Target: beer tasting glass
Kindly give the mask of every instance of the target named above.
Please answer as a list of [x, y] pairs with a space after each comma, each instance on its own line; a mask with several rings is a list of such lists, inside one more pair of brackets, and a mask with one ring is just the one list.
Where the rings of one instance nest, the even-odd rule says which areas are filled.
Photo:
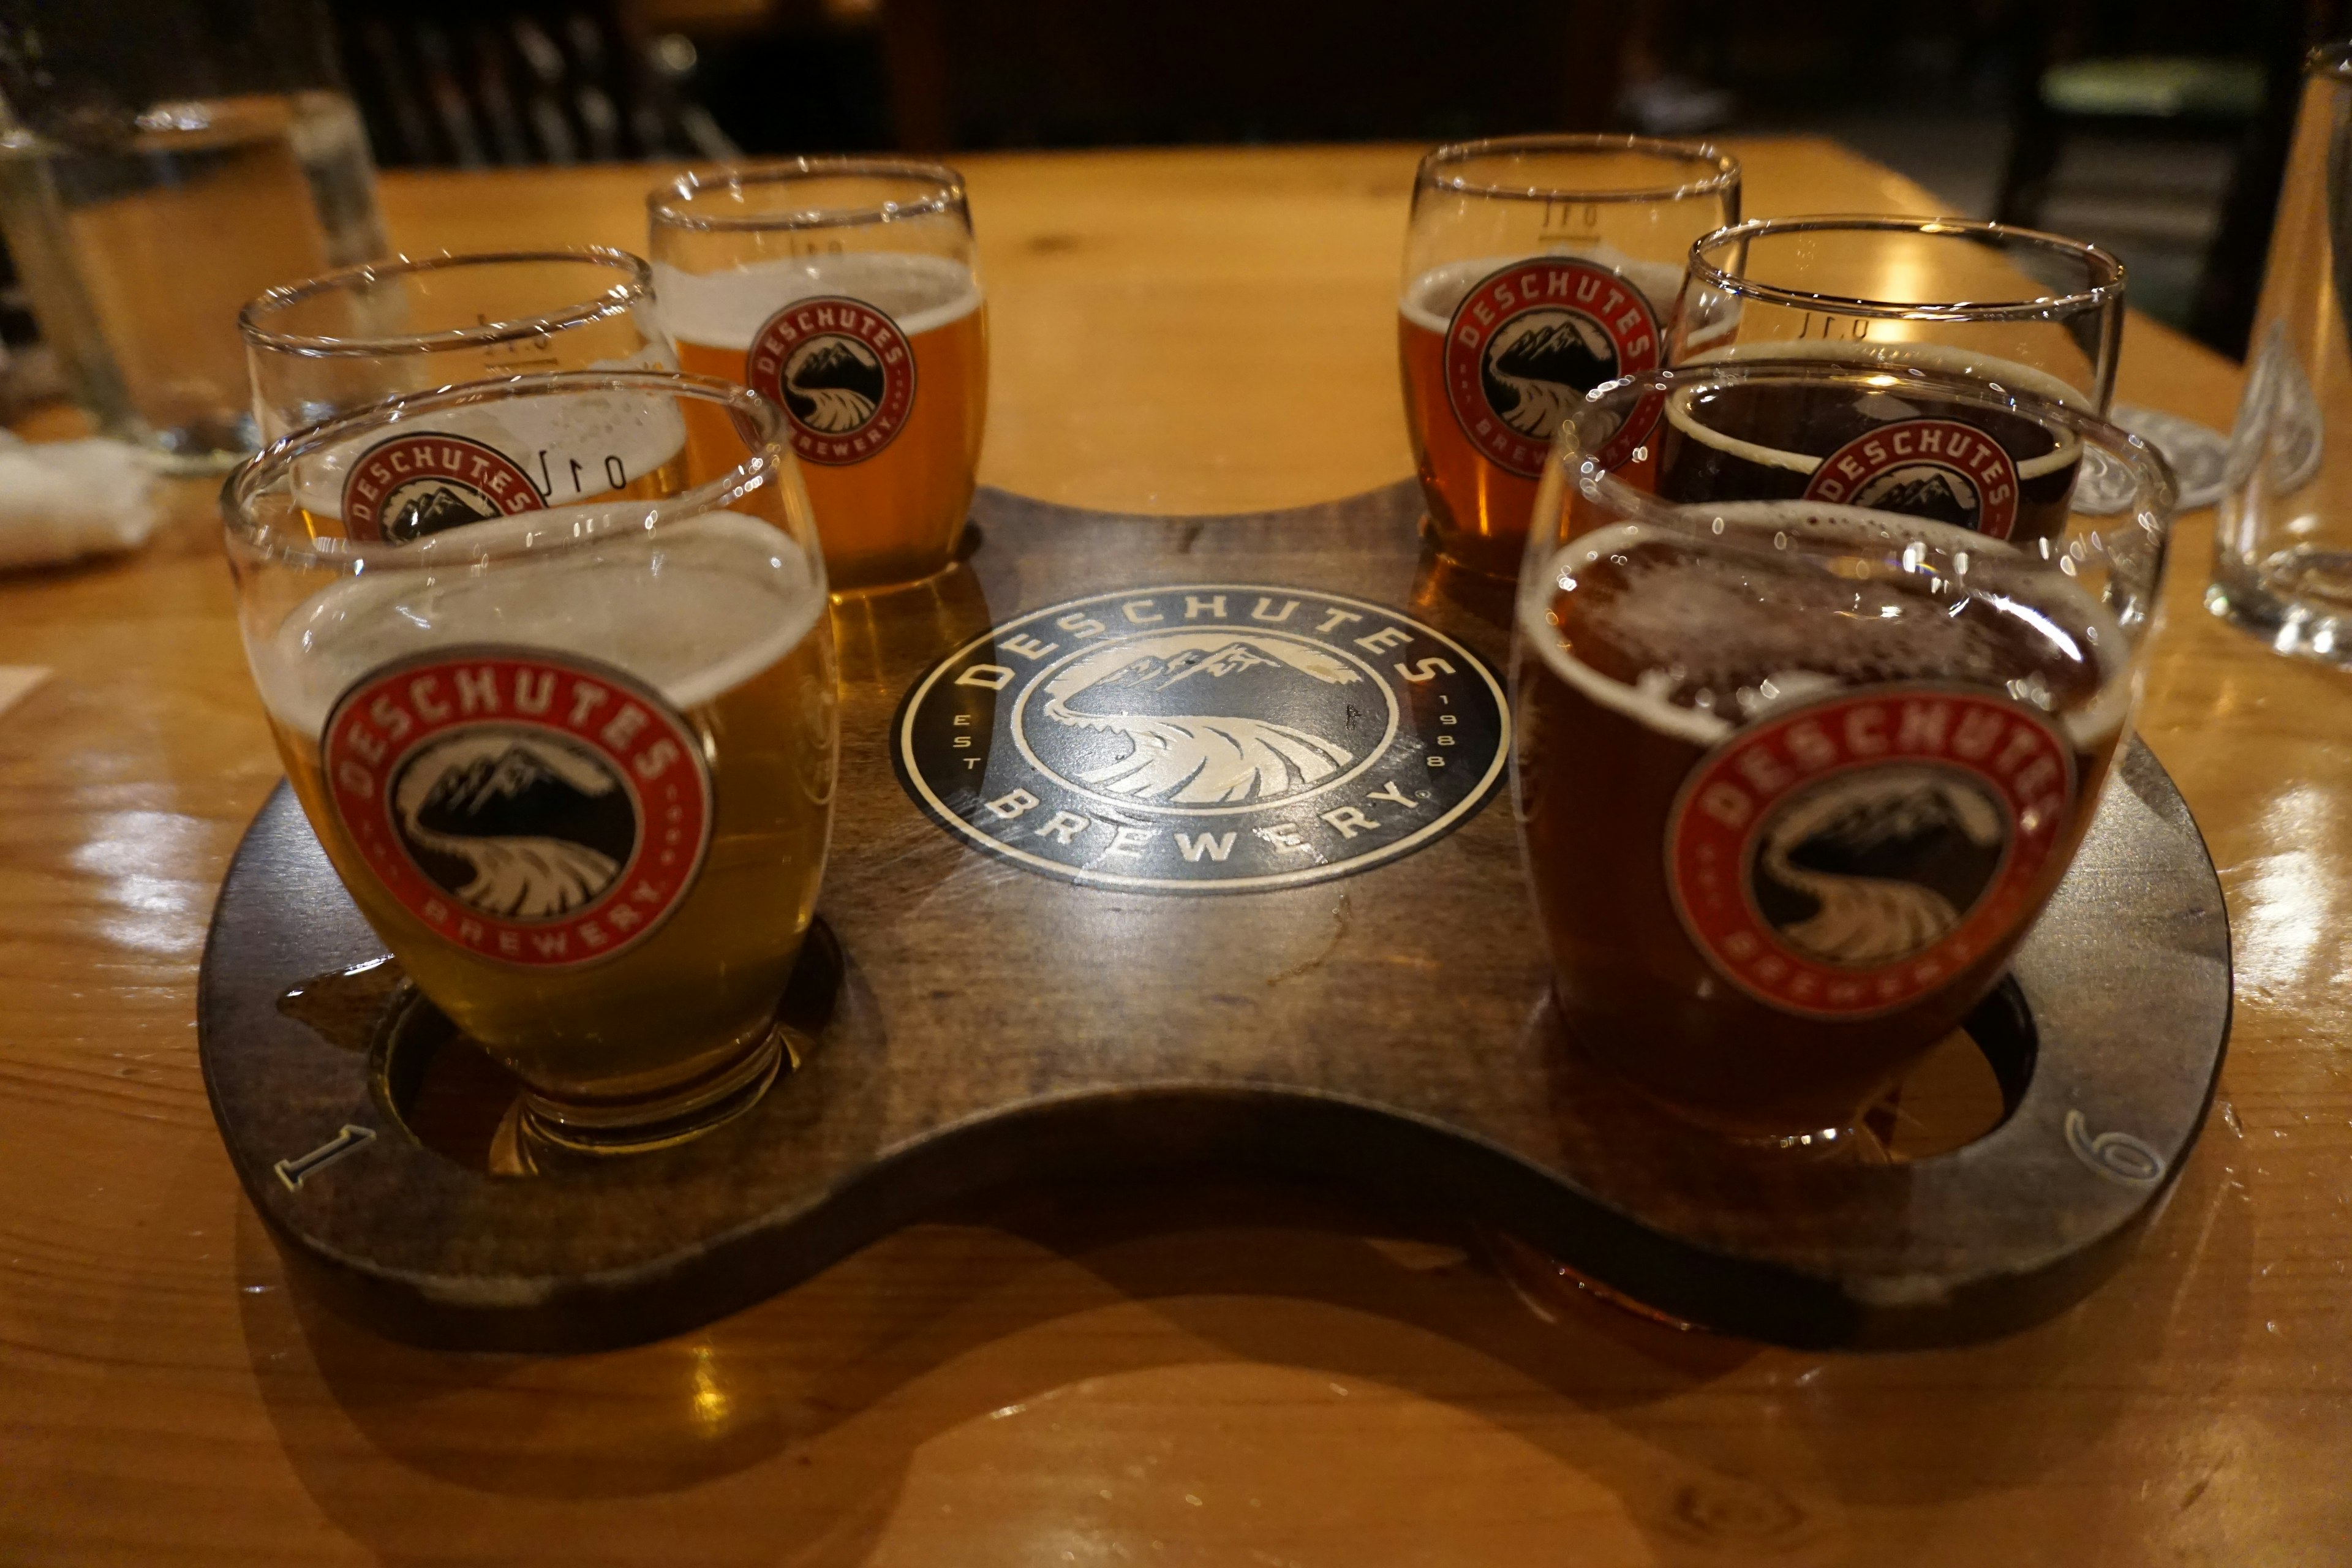
[[814, 158], [686, 176], [649, 195], [650, 249], [660, 299], [685, 370], [738, 381], [782, 406], [817, 515], [833, 589], [848, 592], [921, 580], [943, 569], [954, 556], [969, 508], [985, 420], [988, 364], [985, 305], [975, 271], [972, 231], [961, 175], [940, 164], [870, 159]]
[[[671, 373], [569, 374], [516, 378], [399, 398], [273, 445], [231, 478], [223, 502], [245, 648], [289, 776], [319, 839], [359, 909], [423, 994], [520, 1080], [522, 1132], [564, 1148], [603, 1153], [665, 1144], [699, 1131], [753, 1102], [777, 1071], [783, 1042], [772, 1019], [811, 919], [828, 845], [837, 741], [836, 676], [823, 563], [780, 413], [740, 387]], [[673, 457], [638, 495], [494, 517], [396, 542], [326, 527], [306, 509], [300, 476], [306, 462], [454, 415], [498, 413], [515, 425], [589, 426], [628, 446], [683, 444], [687, 408], [709, 417], [699, 431], [709, 478]]]
[[[1854, 1125], [1858, 1115], [1982, 1000], [2067, 868], [2131, 720], [2175, 502], [2162, 459], [2076, 405], [1915, 367], [1764, 363], [1696, 366], [1630, 378], [1572, 411], [1547, 470], [1519, 584], [1515, 660], [1516, 789], [1522, 839], [1564, 1021], [1581, 1047], [1667, 1109], [1732, 1136], [1783, 1140]], [[1790, 494], [1765, 463], [1740, 480], [1717, 447], [1660, 431], [1662, 450], [1612, 475], [1611, 445], [1648, 402], [1766, 409], [1783, 449], [1862, 448], [1851, 427], [1945, 425], [1969, 437], [1933, 451], [1881, 449], [1841, 500]], [[2093, 516], [2057, 499], [2043, 519], [2004, 538], [1946, 521], [1935, 488], [2020, 490], [2011, 451], [2097, 450], [2129, 481], [2123, 505]], [[1684, 463], [1710, 473], [1706, 500], [1667, 500]]]
[[[393, 397], [462, 383], [562, 371], [675, 370], [675, 357], [654, 313], [648, 265], [619, 250], [581, 250], [405, 258], [347, 269], [268, 291], [241, 312], [257, 418], [267, 442]], [[646, 437], [645, 422], [625, 413], [602, 436], [575, 427], [604, 406], [592, 400], [543, 400], [418, 408], [364, 444], [305, 450], [297, 477], [306, 509], [325, 533], [402, 541], [443, 527], [587, 500], [608, 492], [644, 493], [650, 470], [679, 456], [678, 443], [655, 436], [655, 450], [635, 450], [622, 437]], [[410, 466], [426, 432], [444, 437], [440, 455], [470, 454], [473, 483], [410, 484]], [[381, 504], [395, 491], [405, 504]]]
[[1739, 218], [1738, 165], [1710, 146], [1608, 135], [1547, 135], [1445, 145], [1423, 157], [1416, 175], [1405, 248], [1397, 321], [1406, 412], [1433, 542], [1454, 563], [1507, 580], [1517, 570], [1538, 479], [1562, 411], [1599, 384], [1664, 364], [1667, 325], [1693, 241]]
[[1694, 247], [1670, 335], [1669, 364], [1771, 357], [1911, 365], [1964, 374], [2104, 414], [2110, 399], [2124, 318], [2124, 269], [2108, 252], [2061, 237], [1990, 224], [1942, 218], [1838, 216], [1754, 220], [1706, 237]]
[[678, 368], [653, 308], [653, 275], [643, 258], [604, 247], [565, 250], [403, 258], [352, 268], [271, 289], [248, 302], [239, 313], [256, 416], [265, 443], [388, 397], [478, 380], [563, 371]]

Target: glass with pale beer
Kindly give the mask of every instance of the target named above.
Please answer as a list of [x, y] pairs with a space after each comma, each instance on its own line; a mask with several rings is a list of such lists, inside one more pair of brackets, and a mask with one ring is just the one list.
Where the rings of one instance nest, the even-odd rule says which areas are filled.
[[1707, 145], [1602, 135], [1545, 135], [1442, 146], [1423, 159], [1415, 180], [1399, 300], [1398, 333], [1407, 420], [1423, 491], [1429, 537], [1450, 562], [1504, 579], [1516, 573], [1539, 475], [1562, 412], [1597, 384], [1664, 363], [1668, 320], [1693, 240], [1739, 217], [1739, 176], [1736, 161]]
[[[2160, 458], [2077, 406], [1925, 371], [1764, 362], [1651, 373], [1595, 394], [1564, 421], [1537, 507], [1518, 591], [1514, 677], [1516, 804], [1561, 1016], [1579, 1046], [1670, 1110], [1731, 1135], [1785, 1140], [1843, 1130], [1985, 996], [2069, 866], [2131, 720], [2171, 521], [2173, 487]], [[1738, 401], [1800, 447], [1811, 412], [1878, 401], [1890, 420], [1919, 407], [2032, 436], [2036, 447], [2099, 452], [2129, 484], [2113, 511], [2067, 509], [2006, 540], [1905, 507], [1904, 497], [1813, 500], [1718, 473], [1706, 500], [1669, 500], [1675, 456], [1612, 463], [1619, 433], [1674, 400]]]
[[661, 307], [686, 371], [733, 379], [781, 405], [814, 503], [835, 593], [905, 584], [939, 573], [954, 558], [971, 500], [985, 419], [988, 364], [985, 304], [976, 275], [971, 222], [961, 176], [939, 164], [867, 159], [814, 158], [685, 176], [649, 195], [650, 248]]
[[[697, 1133], [755, 1102], [784, 1058], [774, 1013], [811, 921], [828, 844], [837, 742], [836, 675], [823, 562], [778, 411], [739, 387], [698, 378], [641, 373], [527, 377], [399, 399], [272, 446], [231, 479], [223, 499], [246, 651], [291, 784], [327, 855], [363, 915], [419, 990], [522, 1083], [518, 1123], [528, 1140], [594, 1153], [659, 1146]], [[687, 484], [678, 462], [653, 466], [677, 478], [658, 492], [495, 516], [397, 540], [323, 531], [303, 497], [304, 467], [410, 424], [466, 416], [596, 426], [627, 447], [682, 444], [689, 407], [730, 435], [736, 461], [707, 483]]]

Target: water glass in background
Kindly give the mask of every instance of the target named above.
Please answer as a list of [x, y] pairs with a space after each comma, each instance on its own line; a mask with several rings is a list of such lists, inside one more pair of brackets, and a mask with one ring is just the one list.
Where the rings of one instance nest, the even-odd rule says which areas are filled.
[[2212, 612], [2262, 637], [2279, 650], [2340, 663], [2352, 662], [2352, 459], [2327, 442], [2331, 424], [2339, 441], [2352, 426], [2352, 41], [2313, 50], [2249, 354], [2249, 376], [2233, 433], [2219, 509], [2214, 566], [2206, 598]]
[[384, 255], [386, 247], [362, 121], [336, 82], [321, 10], [298, 0], [81, 0], [70, 7], [0, 0], [0, 224], [42, 325], [81, 401], [104, 433], [146, 441], [180, 467], [220, 468], [257, 446], [236, 321], [240, 305], [270, 286]]

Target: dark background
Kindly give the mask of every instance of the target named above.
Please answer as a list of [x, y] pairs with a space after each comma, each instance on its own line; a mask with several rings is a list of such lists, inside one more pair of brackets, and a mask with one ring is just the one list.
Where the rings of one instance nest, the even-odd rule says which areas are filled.
[[2132, 268], [2134, 303], [2234, 354], [2244, 346], [2305, 47], [2345, 28], [2344, 0], [1957, 0], [1915, 6], [1874, 0], [1651, 0], [1610, 5], [1580, 0], [329, 0], [341, 61], [385, 167], [902, 148], [933, 150], [1451, 138], [1548, 130], [1621, 128], [1669, 135], [1784, 132], [1828, 134], [1918, 179], [1948, 212], [2029, 223], [2110, 245]]

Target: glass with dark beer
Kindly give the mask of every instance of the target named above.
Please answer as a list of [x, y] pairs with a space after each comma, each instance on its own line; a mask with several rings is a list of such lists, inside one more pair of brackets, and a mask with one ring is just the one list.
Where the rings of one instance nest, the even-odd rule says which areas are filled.
[[953, 558], [970, 505], [985, 420], [988, 362], [985, 305], [974, 268], [973, 237], [961, 177], [942, 165], [876, 159], [804, 158], [789, 163], [686, 175], [648, 196], [652, 255], [660, 304], [686, 371], [736, 380], [781, 405], [814, 505], [833, 589], [843, 592], [914, 582], [942, 570]]
[[[592, 1153], [659, 1146], [702, 1131], [754, 1102], [779, 1069], [783, 1040], [772, 1016], [809, 926], [826, 855], [837, 748], [836, 674], [823, 561], [778, 411], [741, 388], [701, 378], [641, 374], [531, 376], [402, 398], [274, 445], [233, 476], [223, 500], [246, 650], [289, 779], [320, 843], [361, 911], [422, 993], [521, 1081], [520, 1126], [528, 1139]], [[730, 435], [736, 460], [709, 483], [646, 482], [655, 492], [457, 522], [404, 540], [327, 526], [302, 492], [305, 465], [374, 443], [403, 426], [470, 415], [522, 423], [594, 425], [625, 447], [682, 444], [689, 410]]]
[[[2173, 488], [2160, 459], [2079, 406], [1926, 371], [1762, 363], [1692, 367], [1633, 378], [1572, 410], [1547, 469], [1519, 583], [1515, 662], [1517, 797], [1523, 843], [1563, 1016], [1579, 1045], [1669, 1110], [1729, 1134], [1778, 1139], [1847, 1126], [1988, 993], [2069, 865], [2131, 719], [2171, 520]], [[1735, 405], [1785, 452], [1851, 445], [1856, 417], [1900, 426], [1931, 415], [1963, 433], [1964, 459], [2000, 467], [1973, 444], [1990, 428], [1998, 453], [2098, 452], [2130, 485], [2118, 510], [2092, 516], [2058, 500], [2005, 538], [1920, 503], [1945, 454], [1834, 499], [1790, 493], [1769, 463], [1727, 467], [1725, 447], [1676, 436], [1622, 464], [1612, 447], [1652, 403], [1713, 412]]]
[[1428, 153], [1416, 174], [1399, 300], [1399, 342], [1407, 419], [1423, 490], [1429, 535], [1450, 562], [1504, 579], [1516, 573], [1538, 479], [1562, 411], [1601, 383], [1664, 364], [1668, 322], [1693, 240], [1738, 218], [1739, 182], [1737, 162], [1710, 146], [1621, 136], [1546, 135], [1448, 145]]

